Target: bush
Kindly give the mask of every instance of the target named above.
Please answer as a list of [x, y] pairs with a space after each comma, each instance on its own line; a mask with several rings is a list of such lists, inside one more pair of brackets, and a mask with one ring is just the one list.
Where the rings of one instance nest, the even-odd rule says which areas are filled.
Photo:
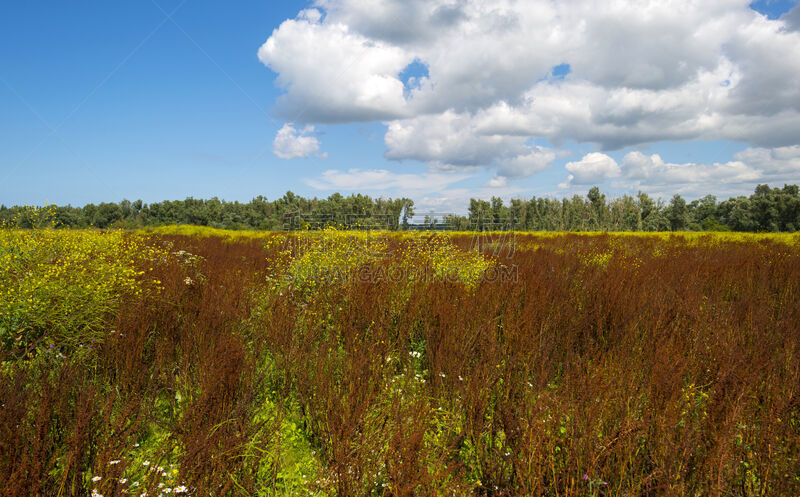
[[104, 330], [103, 325], [125, 297], [136, 297], [147, 291], [156, 289], [160, 282], [146, 276], [153, 265], [166, 261], [166, 252], [149, 244], [148, 238], [140, 235], [130, 235], [120, 231], [64, 231], [49, 227], [27, 230], [8, 225], [0, 229], [0, 335], [4, 351], [25, 354], [40, 346], [51, 346], [70, 349], [101, 342], [109, 330]]

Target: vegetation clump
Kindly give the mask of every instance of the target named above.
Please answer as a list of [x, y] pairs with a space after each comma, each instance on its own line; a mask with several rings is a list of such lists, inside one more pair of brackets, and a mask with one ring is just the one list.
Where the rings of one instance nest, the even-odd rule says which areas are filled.
[[111, 315], [125, 299], [138, 298], [145, 292], [157, 290], [160, 282], [149, 276], [155, 265], [166, 262], [166, 252], [149, 244], [146, 237], [126, 234], [119, 231], [99, 232], [56, 230], [53, 221], [53, 209], [30, 209], [25, 216], [36, 223], [36, 229], [18, 229], [16, 219], [0, 225], [0, 335], [5, 349], [26, 353], [38, 347], [49, 346], [73, 348], [102, 342], [109, 332], [104, 327]]

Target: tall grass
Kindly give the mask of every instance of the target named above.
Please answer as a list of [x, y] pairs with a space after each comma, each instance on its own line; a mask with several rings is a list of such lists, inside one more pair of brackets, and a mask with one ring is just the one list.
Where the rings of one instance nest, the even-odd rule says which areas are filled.
[[800, 491], [800, 254], [797, 239], [662, 236], [458, 234], [453, 236], [323, 233], [231, 238], [159, 234], [148, 243], [170, 256], [146, 276], [160, 281], [159, 290], [128, 299], [104, 321], [105, 338], [96, 348], [32, 354], [26, 359], [6, 357], [0, 375], [0, 477], [5, 495], [115, 495], [172, 492], [200, 495], [456, 496], [723, 495], [797, 495]]

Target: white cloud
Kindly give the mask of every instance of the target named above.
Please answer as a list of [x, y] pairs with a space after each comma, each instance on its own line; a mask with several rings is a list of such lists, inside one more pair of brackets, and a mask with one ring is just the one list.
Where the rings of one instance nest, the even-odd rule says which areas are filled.
[[521, 178], [530, 176], [535, 173], [549, 168], [551, 164], [555, 159], [557, 154], [554, 150], [539, 146], [527, 147], [523, 153], [515, 156], [507, 160], [499, 162], [498, 170], [498, 174], [507, 178]]
[[490, 188], [502, 188], [508, 186], [508, 178], [506, 177], [496, 175], [487, 182], [486, 186]]
[[489, 167], [496, 167], [500, 176], [514, 178], [527, 177], [550, 166], [556, 157], [555, 151], [541, 146], [528, 145], [529, 137], [498, 133], [481, 126], [481, 121], [467, 114], [446, 111], [440, 114], [427, 115], [405, 120], [398, 120], [390, 123], [385, 137], [387, 148], [386, 157], [390, 159], [413, 159], [422, 161], [438, 169]]
[[[314, 126], [308, 125], [298, 132], [291, 124], [287, 123], [277, 132], [273, 142], [273, 153], [280, 158], [284, 159], [305, 158], [310, 156], [319, 150], [319, 142], [316, 137], [307, 135], [314, 132]], [[327, 157], [327, 154], [321, 154], [322, 158]]]
[[[317, 0], [314, 7], [281, 24], [258, 51], [260, 60], [278, 74], [277, 83], [285, 92], [276, 105], [280, 114], [295, 122], [386, 121], [386, 158], [421, 160], [434, 169], [461, 170], [479, 167], [495, 168], [497, 182], [528, 176], [551, 165], [555, 152], [530, 146], [531, 139], [545, 138], [556, 146], [569, 142], [597, 144], [603, 151], [667, 140], [736, 140], [755, 148], [776, 149], [800, 145], [800, 6], [778, 20], [770, 20], [750, 9], [748, 0], [611, 0], [600, 8], [591, 0]], [[753, 165], [737, 160], [724, 164], [680, 168], [652, 165], [649, 178], [682, 178], [683, 170], [704, 171], [698, 176], [724, 174], [733, 182], [752, 176]], [[415, 60], [426, 66], [429, 73], [407, 86], [399, 75]], [[589, 181], [593, 176], [589, 166], [578, 160], [572, 182]], [[562, 79], [552, 77], [552, 67], [569, 63], [572, 72]], [[596, 174], [616, 174], [607, 168]]]
[[305, 9], [300, 11], [297, 17], [299, 19], [305, 20], [313, 24], [320, 21], [322, 17], [322, 13], [317, 9]]
[[613, 158], [601, 153], [588, 154], [578, 162], [570, 162], [565, 167], [569, 174], [566, 181], [559, 186], [569, 189], [573, 185], [600, 184], [609, 179], [617, 180], [616, 185], [631, 190], [669, 189], [693, 192], [708, 192], [711, 184], [713, 190], [736, 191], [749, 191], [753, 183], [769, 181], [779, 177], [800, 180], [800, 147], [792, 146], [775, 149], [749, 148], [736, 154], [734, 160], [722, 163], [703, 164], [695, 163], [667, 163], [658, 154], [646, 155], [638, 151], [627, 152], [619, 165]]
[[627, 153], [622, 161], [622, 171], [625, 178], [649, 185], [701, 185], [707, 188], [709, 184], [754, 182], [761, 179], [762, 173], [757, 169], [739, 160], [722, 163], [705, 164], [687, 163], [683, 164], [665, 163], [658, 154], [648, 156], [637, 151]]
[[565, 169], [570, 173], [567, 183], [569, 185], [575, 184], [582, 185], [596, 184], [604, 181], [609, 178], [614, 178], [619, 176], [621, 172], [620, 165], [611, 157], [602, 153], [588, 153], [579, 161], [573, 162], [569, 162], [565, 165]]
[[772, 149], [760, 148], [749, 148], [734, 155], [735, 160], [744, 162], [761, 171], [762, 175], [769, 178], [774, 181], [784, 178], [788, 182], [800, 182], [800, 145], [794, 145], [794, 146], [782, 147]]
[[336, 170], [326, 170], [319, 179], [309, 179], [305, 181], [309, 186], [321, 190], [387, 190], [391, 189], [412, 190], [423, 192], [431, 192], [440, 190], [467, 177], [466, 175], [435, 173], [413, 174], [399, 174], [383, 169], [369, 170], [351, 169], [346, 171]]
[[404, 85], [397, 77], [399, 72], [413, 60], [413, 56], [400, 48], [367, 38], [345, 25], [320, 21], [320, 17], [304, 12], [298, 19], [286, 21], [278, 27], [258, 51], [259, 59], [279, 75], [275, 82], [287, 92], [277, 103], [280, 114], [290, 120], [300, 122], [335, 122], [368, 121], [400, 117], [405, 113]]

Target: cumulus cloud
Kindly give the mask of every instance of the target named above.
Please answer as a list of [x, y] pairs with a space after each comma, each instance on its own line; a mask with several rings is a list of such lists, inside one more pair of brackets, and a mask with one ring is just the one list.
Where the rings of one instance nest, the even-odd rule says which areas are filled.
[[498, 162], [498, 174], [507, 178], [517, 178], [526, 177], [549, 168], [551, 164], [556, 158], [556, 152], [551, 149], [539, 146], [526, 147], [523, 152], [509, 159]]
[[695, 163], [667, 163], [658, 154], [646, 155], [639, 151], [628, 152], [619, 164], [611, 157], [601, 153], [589, 153], [579, 161], [567, 163], [566, 168], [570, 174], [560, 187], [567, 188], [577, 185], [599, 184], [611, 179], [617, 180], [619, 185], [632, 189], [648, 189], [665, 187], [683, 190], [707, 190], [709, 185], [731, 191], [732, 185], [751, 185], [757, 182], [767, 182], [785, 178], [791, 181], [800, 181], [800, 145], [775, 149], [757, 148], [748, 148], [734, 155], [734, 160], [709, 164]]
[[758, 169], [739, 160], [731, 161], [724, 163], [702, 164], [690, 163], [681, 164], [665, 163], [658, 154], [648, 156], [637, 151], [626, 154], [622, 161], [622, 170], [625, 178], [633, 180], [650, 185], [674, 185], [734, 183], [754, 182], [761, 179], [762, 173]]
[[567, 181], [567, 185], [575, 184], [580, 185], [596, 184], [604, 181], [609, 178], [614, 178], [620, 175], [621, 169], [617, 162], [611, 157], [602, 153], [588, 153], [580, 161], [570, 162], [565, 165], [565, 169], [570, 173]]
[[283, 22], [257, 52], [259, 59], [278, 74], [277, 84], [287, 91], [277, 102], [279, 115], [295, 122], [342, 122], [379, 120], [400, 117], [405, 113], [404, 87], [397, 75], [413, 60], [413, 56], [401, 48], [373, 40], [353, 31], [343, 24], [320, 22], [321, 13], [311, 14], [307, 9], [299, 18]]
[[307, 135], [314, 132], [314, 126], [308, 125], [299, 131], [295, 127], [287, 122], [277, 133], [273, 142], [273, 153], [280, 158], [285, 159], [306, 158], [319, 151], [319, 142], [316, 137]]
[[401, 174], [382, 169], [371, 170], [351, 169], [346, 171], [336, 170], [326, 170], [319, 179], [307, 179], [306, 183], [311, 187], [321, 190], [387, 190], [392, 189], [424, 191], [438, 191], [466, 178], [468, 176], [463, 175], [440, 173], [408, 174]]
[[420, 116], [412, 119], [394, 121], [389, 123], [385, 139], [387, 147], [386, 157], [390, 159], [415, 159], [426, 163], [436, 169], [453, 170], [459, 168], [496, 167], [500, 176], [511, 178], [526, 177], [549, 167], [556, 157], [555, 151], [545, 147], [528, 145], [529, 137], [498, 133], [491, 129], [481, 126], [480, 122], [472, 116], [451, 111], [438, 114]]
[[508, 185], [508, 178], [496, 175], [487, 182], [486, 186], [490, 188], [500, 188], [504, 187]]
[[795, 182], [800, 180], [800, 145], [796, 145], [771, 149], [761, 148], [748, 148], [734, 155], [734, 159], [746, 163], [759, 170], [763, 176], [771, 180], [776, 181], [782, 178], [787, 181]]
[[[554, 150], [541, 150], [529, 144], [542, 137], [557, 146], [572, 142], [594, 144], [604, 151], [666, 140], [737, 140], [756, 148], [775, 149], [800, 145], [800, 6], [774, 21], [750, 9], [748, 0], [647, 0], [606, 2], [601, 10], [590, 0], [319, 0], [313, 6], [281, 24], [258, 51], [259, 59], [277, 74], [277, 84], [284, 90], [276, 110], [288, 120], [305, 123], [386, 122], [386, 158], [422, 160], [434, 169], [464, 170], [479, 167], [494, 168], [496, 185], [540, 171], [552, 163]], [[573, 162], [572, 183], [590, 180], [593, 164]], [[401, 79], [405, 69], [417, 60], [428, 72], [411, 83]], [[734, 166], [714, 169], [740, 179], [750, 174]], [[568, 64], [570, 71], [564, 78], [553, 78], [553, 67]], [[603, 173], [615, 174], [612, 166]]]

